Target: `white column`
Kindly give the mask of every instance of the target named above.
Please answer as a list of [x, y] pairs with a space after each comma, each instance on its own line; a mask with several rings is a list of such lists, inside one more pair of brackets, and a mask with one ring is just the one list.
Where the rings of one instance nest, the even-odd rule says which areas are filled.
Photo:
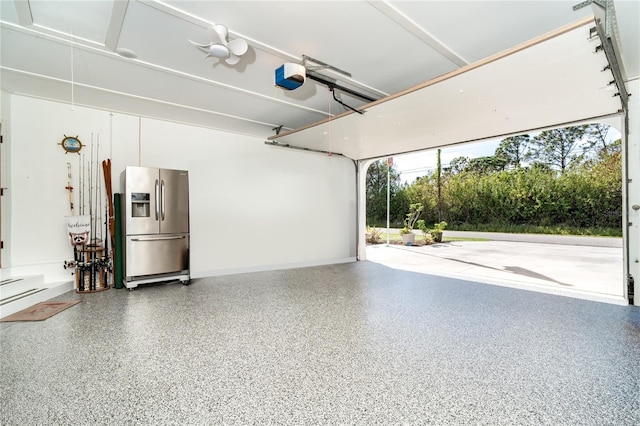
[[357, 256], [357, 260], [366, 260], [366, 232], [367, 228], [366, 217], [366, 184], [367, 170], [369, 167], [375, 160], [360, 160], [357, 162], [358, 166], [358, 172], [359, 180], [358, 178], [359, 193], [360, 195], [358, 203], [358, 223], [357, 228], [359, 231], [357, 237], [357, 245], [358, 249]]

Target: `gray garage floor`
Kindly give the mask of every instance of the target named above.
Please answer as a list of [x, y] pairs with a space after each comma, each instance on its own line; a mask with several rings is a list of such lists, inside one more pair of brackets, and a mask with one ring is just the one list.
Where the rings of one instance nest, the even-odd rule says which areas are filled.
[[82, 302], [42, 322], [1, 323], [0, 425], [278, 425], [403, 425], [637, 425], [640, 418], [640, 309], [395, 269], [369, 261], [346, 264], [198, 279], [189, 286], [174, 284], [142, 286], [134, 291], [116, 290], [90, 294], [66, 293], [57, 300], [78, 299]]

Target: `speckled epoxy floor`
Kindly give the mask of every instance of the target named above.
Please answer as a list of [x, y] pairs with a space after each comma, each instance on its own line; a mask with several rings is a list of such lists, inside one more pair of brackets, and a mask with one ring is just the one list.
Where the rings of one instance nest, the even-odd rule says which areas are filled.
[[81, 298], [82, 302], [41, 323], [1, 323], [0, 425], [74, 425], [97, 424], [130, 425], [322, 424], [395, 425], [399, 424], [470, 425], [637, 425], [640, 421], [640, 308], [594, 302], [391, 269], [371, 262], [358, 263], [198, 279], [190, 286], [170, 284], [144, 286], [132, 291], [114, 289], [94, 294], [67, 293], [56, 300]]

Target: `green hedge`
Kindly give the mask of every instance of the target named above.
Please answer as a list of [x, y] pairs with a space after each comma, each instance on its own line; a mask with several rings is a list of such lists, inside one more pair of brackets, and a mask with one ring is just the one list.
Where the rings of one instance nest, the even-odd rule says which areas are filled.
[[564, 226], [572, 228], [621, 228], [622, 203], [621, 160], [619, 152], [597, 162], [585, 164], [562, 173], [542, 168], [526, 168], [490, 173], [464, 172], [444, 177], [441, 190], [441, 209], [438, 213], [435, 180], [426, 178], [419, 180], [405, 191], [411, 203], [421, 202], [426, 207], [423, 217], [427, 223], [445, 220], [451, 224], [461, 223], [476, 224], [500, 223], [517, 225], [524, 224], [536, 226]]

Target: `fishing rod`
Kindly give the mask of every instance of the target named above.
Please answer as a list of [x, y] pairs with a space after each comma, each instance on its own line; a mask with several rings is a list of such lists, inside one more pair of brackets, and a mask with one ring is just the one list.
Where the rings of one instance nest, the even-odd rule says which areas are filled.
[[[115, 227], [112, 189], [111, 174], [111, 159], [102, 160], [102, 164], [107, 202], [105, 209], [105, 251], [107, 258], [108, 268], [109, 272], [113, 273], [113, 269], [114, 255], [113, 251], [115, 247]], [[109, 239], [111, 244], [109, 249]]]
[[79, 198], [79, 211], [80, 215], [84, 215], [84, 189], [85, 191], [84, 184], [84, 165], [83, 167], [84, 159], [84, 154], [82, 154], [79, 160], [79, 185], [80, 189]]
[[89, 205], [90, 227], [90, 233], [89, 244], [86, 252], [89, 257], [88, 262], [87, 260], [89, 283], [89, 290], [92, 291], [94, 286], [95, 273], [94, 256], [95, 252], [91, 252], [95, 247], [94, 211], [93, 210], [93, 197], [96, 193], [93, 189], [93, 160], [95, 139], [94, 138], [94, 133], [91, 134], [91, 145], [90, 158], [87, 164], [89, 184], [88, 188], [89, 190]]
[[99, 163], [100, 141], [100, 135], [98, 132], [97, 137], [97, 143], [95, 163], [95, 184], [96, 188], [95, 201], [95, 212], [96, 218], [95, 222], [96, 236], [96, 247], [99, 247], [102, 240], [102, 236], [101, 227], [97, 226], [101, 223], [101, 208], [102, 204], [101, 193], [101, 182], [99, 176]]
[[87, 164], [88, 174], [88, 182], [89, 204], [90, 228], [90, 232], [89, 245], [91, 245], [91, 239], [95, 237], [93, 226], [93, 215], [92, 204], [93, 206], [92, 197], [92, 179], [91, 162], [93, 158], [93, 154], [94, 136], [92, 132], [91, 141], [91, 146], [90, 159]]
[[[102, 198], [102, 188], [100, 176], [100, 165], [99, 161], [100, 151], [100, 132], [97, 136], [96, 154], [95, 161], [92, 165], [95, 164], [95, 228], [96, 229], [95, 252], [94, 260], [96, 269], [95, 274], [94, 290], [95, 291], [99, 278], [104, 285], [103, 274], [106, 264], [106, 259], [105, 257], [101, 224]], [[97, 256], [100, 252], [101, 256]]]

